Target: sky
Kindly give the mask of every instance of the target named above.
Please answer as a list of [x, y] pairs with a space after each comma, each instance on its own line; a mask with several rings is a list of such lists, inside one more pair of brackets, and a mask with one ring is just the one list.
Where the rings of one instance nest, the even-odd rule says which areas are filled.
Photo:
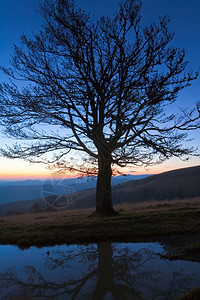
[[[173, 45], [187, 50], [187, 58], [189, 62], [189, 67], [195, 71], [200, 69], [200, 0], [143, 0], [142, 16], [144, 24], [148, 24], [151, 21], [157, 21], [159, 16], [168, 15], [171, 21], [169, 27], [170, 30], [175, 33]], [[29, 36], [33, 30], [34, 33], [41, 29], [41, 18], [36, 11], [41, 0], [0, 0], [0, 66], [9, 66], [9, 61], [12, 50], [13, 43], [19, 44], [21, 35], [25, 33]], [[29, 164], [21, 160], [10, 160], [0, 157], [0, 179], [26, 178], [45, 177], [50, 176], [50, 171], [43, 165], [35, 164], [37, 165]], [[168, 171], [174, 169], [187, 167], [191, 166], [200, 165], [200, 158], [192, 158], [186, 162], [182, 161], [177, 158], [173, 158], [160, 165], [157, 165], [148, 169], [142, 168], [132, 168], [125, 171], [134, 174], [153, 174]], [[103, 0], [99, 1], [89, 0], [77, 0], [76, 2], [83, 10], [89, 11], [97, 17], [103, 14], [112, 14], [118, 6], [119, 0]], [[200, 100], [200, 77], [197, 81], [193, 82], [192, 86], [181, 92], [176, 103], [177, 107], [187, 107], [191, 108], [197, 100]], [[0, 146], [3, 147], [7, 144], [10, 145], [16, 141], [5, 138], [0, 127]], [[200, 147], [200, 131], [190, 134], [193, 139], [192, 145]], [[8, 80], [2, 72], [0, 72], [0, 82]], [[67, 175], [72, 177], [72, 174]]]

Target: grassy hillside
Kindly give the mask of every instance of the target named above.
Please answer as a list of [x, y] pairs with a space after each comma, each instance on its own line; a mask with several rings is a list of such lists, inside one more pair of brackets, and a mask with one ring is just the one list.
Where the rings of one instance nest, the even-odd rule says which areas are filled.
[[200, 224], [199, 220], [200, 212], [199, 206], [200, 202], [200, 198], [198, 198], [192, 203], [187, 201], [180, 206], [180, 201], [174, 202], [171, 206], [164, 202], [144, 203], [140, 204], [128, 204], [115, 207], [121, 214], [118, 216], [110, 218], [89, 217], [93, 210], [92, 209], [64, 212], [50, 212], [28, 215], [4, 217], [0, 217], [0, 244], [14, 244], [23, 247], [28, 247], [32, 245], [39, 246], [48, 246], [57, 244], [111, 242], [128, 242], [153, 240], [174, 234], [187, 234], [191, 235], [200, 233]]
[[117, 186], [113, 188], [113, 198], [116, 203], [121, 203], [122, 196], [128, 202], [133, 202], [150, 201], [154, 200], [158, 201], [163, 200], [170, 200], [178, 198], [181, 199], [192, 197], [196, 197], [200, 196], [200, 166], [195, 167], [186, 168], [168, 172], [163, 173], [158, 175], [154, 175], [150, 177], [140, 180], [134, 181], [136, 182], [131, 181]]
[[[143, 179], [131, 181], [117, 185], [112, 187], [112, 196], [114, 204], [127, 203], [132, 203], [150, 201], [171, 200], [179, 198], [180, 199], [197, 197], [200, 196], [200, 165], [195, 167], [185, 168], [147, 177]], [[95, 189], [87, 190], [77, 194], [74, 202], [70, 205], [69, 209], [78, 209], [94, 207], [95, 205]]]

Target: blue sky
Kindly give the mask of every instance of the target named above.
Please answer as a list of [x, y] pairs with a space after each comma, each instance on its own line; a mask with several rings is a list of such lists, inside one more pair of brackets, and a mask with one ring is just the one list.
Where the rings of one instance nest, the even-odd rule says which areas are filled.
[[[189, 67], [194, 70], [200, 70], [200, 0], [143, 0], [142, 16], [144, 25], [150, 22], [158, 20], [158, 16], [167, 14], [171, 20], [169, 27], [172, 32], [176, 33], [173, 41], [173, 45], [187, 50], [187, 58], [189, 61]], [[20, 36], [24, 33], [30, 35], [32, 31], [36, 32], [40, 29], [41, 21], [40, 16], [36, 13], [40, 0], [0, 0], [0, 65], [9, 66], [9, 59], [12, 52], [12, 47], [13, 43], [19, 44], [20, 40]], [[0, 177], [9, 174], [17, 175], [19, 168], [24, 170], [24, 175], [29, 173], [36, 174], [41, 173], [48, 174], [48, 171], [45, 171], [43, 166], [38, 165], [34, 166], [18, 160], [12, 161], [0, 157]], [[97, 16], [104, 14], [112, 14], [120, 1], [117, 0], [103, 0], [99, 1], [89, 0], [76, 0], [77, 5]], [[184, 107], [192, 107], [195, 101], [200, 100], [200, 79], [198, 79], [192, 86], [182, 91], [175, 106]], [[200, 158], [194, 158], [187, 162], [183, 162], [177, 159], [172, 159], [159, 166], [150, 169], [148, 172], [155, 173], [177, 168], [200, 164]], [[199, 131], [190, 135], [196, 139], [192, 143], [197, 146], [200, 146], [200, 133]], [[16, 141], [4, 139], [0, 131], [0, 144], [2, 147], [5, 143], [9, 144]], [[0, 81], [8, 80], [0, 71]], [[146, 173], [146, 169], [135, 170], [140, 173]]]

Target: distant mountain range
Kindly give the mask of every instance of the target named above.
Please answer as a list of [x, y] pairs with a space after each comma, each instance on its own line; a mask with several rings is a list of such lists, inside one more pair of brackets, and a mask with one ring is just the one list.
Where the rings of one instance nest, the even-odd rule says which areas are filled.
[[[74, 178], [70, 178], [66, 179], [57, 179], [35, 180], [13, 181], [0, 181], [0, 204], [19, 201], [30, 200], [46, 197], [52, 195], [57, 195], [68, 194], [74, 192], [81, 191], [86, 189], [95, 188], [96, 184], [96, 178], [90, 179], [84, 178], [80, 179]], [[117, 176], [112, 178], [112, 185], [114, 185], [132, 180], [144, 178], [149, 175], [128, 175], [124, 176], [120, 175], [122, 176]]]
[[[156, 175], [154, 175], [139, 179], [131, 180], [130, 179], [135, 178], [134, 175], [130, 175], [124, 178], [120, 177], [114, 179], [112, 189], [113, 204], [141, 202], [146, 201], [157, 201], [179, 199], [196, 197], [200, 197], [200, 166], [185, 168], [171, 171]], [[86, 178], [84, 180], [82, 188], [77, 189], [78, 185], [74, 185], [70, 181], [71, 185], [65, 186], [65, 191], [69, 192], [57, 195], [53, 194], [56, 189], [54, 185], [47, 182], [47, 185], [42, 187], [43, 191], [43, 198], [41, 199], [25, 201], [20, 201], [13, 203], [9, 203], [0, 205], [0, 215], [7, 215], [31, 212], [39, 212], [49, 210], [47, 203], [59, 203], [62, 208], [67, 202], [67, 207], [64, 209], [79, 209], [95, 207], [95, 181], [87, 184]], [[129, 181], [121, 183], [123, 179], [129, 180]], [[89, 186], [92, 188], [84, 189], [83, 187], [87, 188]], [[27, 186], [23, 186], [22, 190]]]

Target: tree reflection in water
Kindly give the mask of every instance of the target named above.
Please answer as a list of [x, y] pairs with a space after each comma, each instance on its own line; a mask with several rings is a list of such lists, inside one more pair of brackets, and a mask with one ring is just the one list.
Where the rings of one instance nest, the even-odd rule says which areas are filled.
[[0, 273], [0, 299], [16, 299], [12, 297], [32, 296], [35, 299], [42, 297], [56, 297], [52, 299], [133, 299], [137, 300], [148, 299], [177, 299], [178, 293], [182, 293], [186, 291], [187, 287], [193, 287], [196, 279], [196, 285], [200, 284], [200, 279], [180, 271], [172, 271], [170, 276], [165, 272], [169, 272], [171, 262], [164, 260], [160, 260], [157, 254], [153, 251], [147, 248], [140, 248], [136, 250], [128, 244], [114, 244], [107, 243], [94, 245], [69, 247], [68, 251], [62, 250], [62, 246], [57, 250], [52, 248], [47, 252], [43, 252], [39, 266], [27, 265], [23, 267], [23, 272], [20, 272], [16, 266], [7, 269], [2, 273]]

